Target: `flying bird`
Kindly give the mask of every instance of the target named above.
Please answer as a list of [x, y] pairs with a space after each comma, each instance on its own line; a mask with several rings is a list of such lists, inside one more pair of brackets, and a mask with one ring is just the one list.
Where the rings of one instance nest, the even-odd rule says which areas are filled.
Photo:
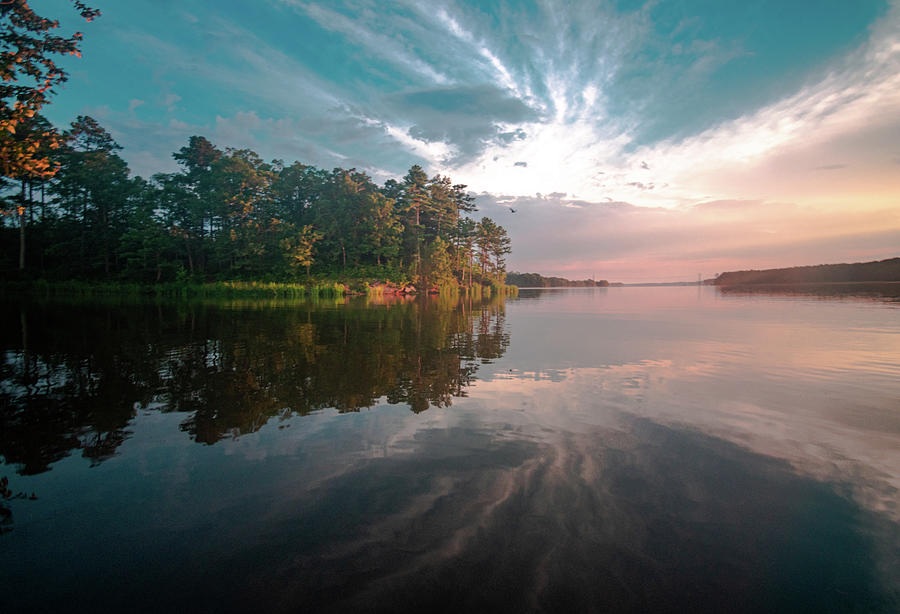
[[508, 207], [511, 213], [516, 213], [516, 209], [512, 208], [513, 207]]

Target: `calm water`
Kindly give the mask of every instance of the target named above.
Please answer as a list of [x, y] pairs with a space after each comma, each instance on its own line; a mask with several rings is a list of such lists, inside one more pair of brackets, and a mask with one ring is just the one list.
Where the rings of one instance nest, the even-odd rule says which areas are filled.
[[4, 611], [329, 611], [894, 612], [900, 610], [900, 286], [722, 292], [714, 288], [629, 288], [523, 291], [518, 299], [480, 303], [425, 302], [253, 305], [1, 304], [0, 473], [8, 478], [10, 491], [28, 496], [0, 501], [0, 600]]

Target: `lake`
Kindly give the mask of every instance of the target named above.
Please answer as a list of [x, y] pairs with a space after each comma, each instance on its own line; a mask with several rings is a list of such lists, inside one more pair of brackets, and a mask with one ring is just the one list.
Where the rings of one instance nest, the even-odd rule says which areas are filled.
[[521, 291], [519, 298], [457, 301], [444, 298], [376, 302], [362, 298], [313, 303], [162, 303], [3, 301], [0, 385], [0, 475], [8, 478], [8, 496], [0, 502], [0, 601], [5, 611], [226, 611], [783, 612], [894, 612], [900, 610], [900, 284], [724, 290], [712, 287], [605, 288]]

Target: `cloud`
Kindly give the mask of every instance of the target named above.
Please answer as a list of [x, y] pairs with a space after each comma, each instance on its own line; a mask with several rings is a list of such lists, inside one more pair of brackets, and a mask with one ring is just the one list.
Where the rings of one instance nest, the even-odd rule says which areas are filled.
[[[853, 155], [872, 172], [879, 166], [869, 163], [870, 158], [882, 155], [891, 145], [883, 135], [900, 133], [900, 99], [896, 94], [900, 89], [900, 9], [896, 8], [875, 27], [870, 39], [831, 68], [827, 74], [791, 95], [732, 121], [723, 122], [689, 138], [664, 142], [640, 148], [631, 156], [632, 160], [648, 160], [661, 180], [672, 184], [667, 195], [674, 201], [695, 198], [701, 193], [716, 193], [721, 196], [755, 192], [760, 197], [760, 186], [771, 185], [773, 175], [783, 189], [778, 192], [784, 197], [814, 197], [823, 200], [834, 192], [833, 186], [815, 186], [818, 180], [809, 176], [810, 161]], [[900, 185], [882, 175], [879, 181], [895, 186]], [[796, 193], [791, 193], [790, 184], [796, 185]]]
[[[116, 36], [128, 42], [154, 71], [154, 81], [160, 88], [159, 100], [169, 113], [182, 117], [189, 116], [196, 133], [212, 137], [217, 115], [221, 118], [233, 118], [242, 113], [256, 113], [261, 117], [290, 120], [290, 132], [259, 131], [255, 140], [239, 143], [228, 140], [232, 133], [223, 132], [222, 146], [256, 147], [264, 157], [275, 155], [328, 167], [340, 160], [351, 161], [359, 168], [375, 168], [375, 164], [386, 166], [394, 176], [422, 159], [420, 154], [427, 153], [428, 147], [416, 149], [417, 141], [408, 135], [410, 126], [397, 122], [370, 121], [369, 115], [394, 116], [386, 111], [376, 113], [350, 84], [327, 80], [317, 75], [304, 61], [270, 45], [253, 31], [222, 18], [213, 16], [196, 25], [196, 36], [208, 42], [202, 50], [191, 47], [188, 41], [171, 42], [151, 33], [122, 29]], [[122, 132], [141, 130], [120, 141], [136, 154], [135, 160], [168, 160], [172, 139], [144, 138], [158, 129], [167, 135], [166, 118], [148, 123], [128, 123], [116, 118]], [[223, 111], [204, 118], [197, 110], [207, 113], [219, 106], [218, 101], [224, 101]], [[187, 81], [191, 86], [172, 93], [173, 83]], [[142, 174], [165, 170], [169, 164], [158, 169], [140, 168]], [[146, 154], [151, 147], [166, 147]], [[403, 132], [404, 138], [394, 138]]]
[[179, 95], [174, 93], [169, 93], [164, 96], [163, 100], [163, 104], [167, 109], [168, 113], [173, 113], [176, 109], [176, 103], [180, 101], [183, 98]]
[[505, 130], [504, 126], [538, 120], [535, 111], [503, 89], [489, 84], [473, 86], [459, 86], [425, 89], [387, 96], [382, 101], [382, 111], [410, 125], [409, 135], [418, 141], [445, 144], [449, 157], [445, 160], [435, 160], [444, 164], [454, 165], [479, 155], [491, 144], [503, 144], [519, 139], [526, 138], [523, 130]]
[[[121, 155], [129, 164], [133, 174], [148, 177], [159, 172], [174, 172], [178, 167], [170, 155], [186, 144], [191, 135], [203, 135], [221, 149], [229, 147], [254, 149], [266, 159], [282, 159], [288, 162], [299, 161], [326, 169], [335, 167], [354, 168], [367, 172], [377, 181], [382, 182], [397, 174], [372, 164], [373, 157], [348, 156], [321, 144], [295, 119], [260, 116], [256, 111], [241, 111], [229, 116], [216, 116], [212, 124], [196, 124], [172, 119], [163, 123], [137, 119], [133, 114], [117, 113], [107, 107], [87, 108], [87, 113], [99, 121], [124, 148]], [[331, 125], [332, 131], [349, 133], [359, 138], [380, 137], [381, 129], [365, 127], [354, 120]]]
[[371, 119], [371, 125], [382, 127], [387, 135], [421, 158], [428, 161], [433, 165], [440, 163], [453, 157], [455, 153], [453, 149], [441, 140], [430, 140], [426, 137], [420, 138], [416, 126], [408, 127], [403, 127], [384, 122], [379, 122]]
[[344, 34], [347, 44], [364, 47], [366, 51], [399, 67], [425, 77], [434, 83], [443, 84], [448, 83], [450, 79], [418, 56], [404, 45], [400, 31], [393, 30], [389, 34], [367, 27], [367, 20], [356, 19], [347, 16], [338, 11], [326, 8], [320, 4], [304, 2], [297, 0], [279, 0], [284, 4], [294, 7], [315, 21], [323, 28]]
[[[524, 12], [499, 4], [490, 13], [473, 5], [444, 1], [399, 0], [382, 7], [368, 0], [338, 0], [328, 3], [279, 0], [262, 6], [273, 12], [275, 35], [224, 11], [190, 26], [191, 39], [124, 28], [116, 33], [152, 73], [153, 92], [130, 98], [158, 101], [169, 115], [153, 118], [150, 108], [141, 108], [142, 121], [106, 113], [135, 166], [163, 160], [192, 133], [205, 134], [223, 146], [254, 147], [265, 157], [296, 159], [319, 166], [377, 166], [382, 176], [400, 175], [414, 162], [487, 193], [528, 199], [558, 215], [590, 215], [578, 221], [586, 225], [598, 215], [598, 203], [628, 203], [657, 211], [651, 220], [700, 218], [695, 203], [712, 201], [787, 202], [822, 210], [825, 218], [851, 206], [878, 212], [895, 207], [900, 181], [896, 168], [900, 130], [900, 38], [896, 3], [865, 34], [813, 69], [798, 70], [804, 80], [781, 79], [788, 85], [746, 102], [712, 79], [723, 61], [733, 61], [738, 79], [753, 45], [664, 4], [648, 3], [637, 10], [621, 11], [606, 3], [571, 3], [543, 0]], [[707, 109], [724, 100], [731, 105], [724, 120]], [[720, 102], [683, 98], [686, 90], [720, 97]], [[657, 118], [681, 125], [677, 130], [658, 131]], [[691, 122], [672, 110], [687, 104]], [[681, 211], [671, 219], [658, 212], [661, 207]], [[126, 98], [118, 109], [136, 110]], [[663, 232], [654, 239], [667, 244]]]
[[521, 75], [517, 77], [513, 76], [512, 71], [501, 60], [483, 39], [479, 39], [476, 35], [465, 29], [452, 17], [445, 10], [441, 9], [433, 13], [439, 23], [447, 28], [451, 34], [463, 42], [466, 47], [474, 49], [483, 61], [485, 66], [497, 83], [510, 92], [517, 98], [530, 97], [532, 96], [527, 77]]
[[[228, 94], [228, 99], [247, 96], [258, 104], [275, 105], [300, 111], [338, 105], [345, 98], [351, 98], [340, 85], [320, 78], [302, 61], [272, 46], [251, 30], [222, 18], [211, 16], [201, 22], [202, 29], [194, 34], [207, 43], [198, 49], [194, 40], [177, 39], [173, 42], [153, 34], [134, 29], [125, 29], [117, 32], [118, 39], [133, 48], [139, 61], [153, 68], [155, 81], [169, 89], [174, 79], [200, 87], [203, 98], [187, 100], [189, 104], [203, 108], [216, 107], [216, 94]], [[163, 98], [172, 92], [163, 91]]]
[[[900, 180], [884, 161], [892, 157], [900, 127], [900, 41], [896, 7], [874, 27], [870, 38], [846, 56], [835, 61], [824, 74], [793, 93], [738, 118], [713, 125], [695, 135], [634, 147], [636, 131], [626, 118], [604, 122], [603, 107], [593, 109], [590, 120], [573, 111], [581, 99], [566, 84], [579, 83], [548, 75], [548, 94], [554, 115], [530, 123], [510, 124], [508, 128], [521, 130], [525, 137], [512, 142], [490, 141], [479, 159], [444, 166], [444, 172], [461, 174], [464, 182], [491, 192], [521, 195], [567, 188], [593, 200], [624, 200], [642, 205], [676, 207], [708, 198], [788, 198], [800, 202], [834, 205], [848, 200], [868, 202], [874, 207], [884, 206], [900, 188]], [[810, 170], [821, 170], [839, 155], [849, 173], [831, 173], [834, 177], [824, 182]], [[508, 170], [519, 160], [528, 159], [530, 174], [524, 179]], [[631, 171], [654, 169], [653, 184]]]
[[[647, 11], [626, 15], [604, 13], [604, 9], [579, 7], [548, 9], [546, 17], [567, 35], [555, 37], [512, 15], [499, 27], [487, 28], [477, 13], [455, 7], [400, 3], [418, 12], [419, 17], [444, 29], [450, 40], [434, 32], [430, 45], [426, 40], [419, 56], [434, 61], [434, 48], [444, 45], [459, 53], [453, 65], [457, 77], [479, 73], [491, 75], [496, 85], [455, 84], [444, 87], [405, 90], [365, 105], [360, 109], [398, 143], [428, 162], [432, 171], [459, 175], [464, 182], [495, 193], [529, 193], [568, 189], [594, 199], [626, 200], [643, 205], [679, 206], [705, 197], [772, 196], [752, 192], [768, 184], [769, 162], [793, 147], [816, 148], [815, 157], [824, 157], [838, 149], [840, 139], [855, 134], [882, 104], [888, 127], [898, 125], [898, 110], [890, 105], [890, 93], [896, 90], [894, 32], [896, 14], [890, 13], [873, 30], [871, 38], [846, 58], [832, 63], [829, 71], [794, 93], [734, 119], [718, 123], [694, 135], [636, 147], [642, 108], [639, 99], [632, 112], [612, 117], [608, 93], [628, 66], [627, 53], [646, 43], [652, 29]], [[728, 49], [728, 59], [745, 53], [731, 42], [697, 38], [678, 48], [680, 55], [693, 58], [687, 70], [700, 73], [698, 66]], [[614, 32], [598, 36], [581, 29], [581, 23], [595, 23], [607, 16]], [[508, 40], [507, 30], [513, 28], [534, 46], [526, 56]], [[816, 181], [808, 177], [809, 162], [795, 169], [808, 188]], [[528, 159], [529, 177], [509, 172], [523, 159]], [[630, 169], [650, 170], [658, 172], [652, 185]], [[672, 33], [689, 34], [696, 25], [684, 19]], [[390, 34], [408, 42], [420, 34], [412, 31]], [[860, 166], [851, 159], [847, 168]]]

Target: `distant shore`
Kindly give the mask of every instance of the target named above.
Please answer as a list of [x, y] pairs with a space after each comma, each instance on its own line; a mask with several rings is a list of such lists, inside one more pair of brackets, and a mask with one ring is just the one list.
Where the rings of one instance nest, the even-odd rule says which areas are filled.
[[900, 256], [884, 260], [858, 263], [827, 264], [759, 270], [744, 270], [721, 273], [714, 278], [695, 281], [626, 283], [592, 279], [580, 280], [570, 280], [559, 277], [546, 276], [536, 273], [525, 273], [511, 272], [507, 274], [507, 283], [517, 285], [521, 288], [604, 287], [676, 287], [712, 285], [720, 286], [770, 285], [825, 284], [837, 284], [883, 282], [900, 282]]
[[544, 276], [538, 273], [531, 273], [509, 272], [506, 275], [506, 283], [517, 286], [521, 288], [548, 288], [571, 287], [607, 287], [611, 284], [606, 280], [596, 280], [592, 279], [578, 280], [570, 280], [565, 278], [552, 276]]
[[891, 282], [900, 281], [900, 257], [877, 261], [846, 264], [846, 263], [759, 270], [748, 270], [723, 273], [711, 281], [713, 285], [724, 286], [759, 285], [818, 283], [842, 283]]

